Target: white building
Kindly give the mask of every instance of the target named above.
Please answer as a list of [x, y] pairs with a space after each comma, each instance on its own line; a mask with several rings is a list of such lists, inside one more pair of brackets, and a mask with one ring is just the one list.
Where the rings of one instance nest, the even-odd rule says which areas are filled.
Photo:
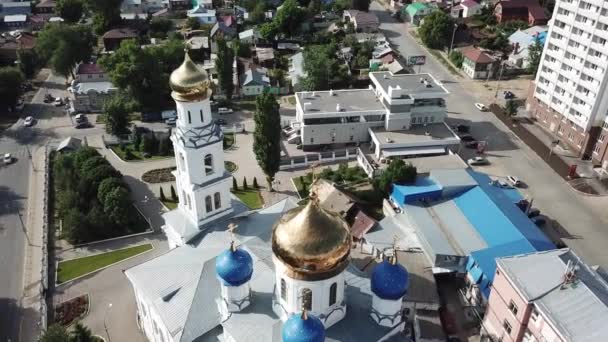
[[215, 24], [217, 21], [216, 15], [216, 11], [203, 6], [204, 5], [200, 4], [191, 10], [188, 10], [187, 15], [190, 18], [195, 18], [202, 24]]
[[[446, 146], [459, 144], [459, 139], [455, 133], [443, 123], [446, 116], [445, 98], [449, 92], [429, 74], [395, 75], [390, 72], [374, 72], [369, 74], [372, 84], [369, 89], [337, 90], [296, 93], [296, 119], [292, 126], [300, 136], [300, 140], [304, 150], [310, 150], [328, 145], [355, 144], [371, 141], [377, 158], [381, 158], [383, 149], [392, 156], [445, 153]], [[428, 147], [433, 147], [434, 151], [426, 150], [422, 150]]]
[[607, 87], [608, 81], [608, 2], [599, 0], [560, 0], [556, 3], [547, 37], [547, 41], [535, 81], [529, 92], [526, 108], [537, 120], [540, 125], [553, 133], [558, 140], [583, 157], [589, 157], [598, 163], [608, 159], [606, 148], [608, 144], [608, 121], [607, 117], [608, 105]]
[[224, 169], [223, 134], [220, 127], [212, 120], [210, 104], [211, 89], [207, 73], [196, 65], [187, 54], [183, 64], [171, 74], [170, 81], [172, 96], [176, 103], [178, 119], [171, 136], [175, 151], [177, 168], [173, 173], [175, 177], [179, 203], [177, 208], [163, 215], [166, 223], [164, 229], [171, 248], [184, 244], [200, 231], [200, 227], [207, 223], [232, 213], [230, 188], [232, 176]]
[[241, 77], [241, 88], [240, 86], [241, 95], [246, 96], [256, 96], [262, 94], [264, 90], [270, 87], [270, 80], [265, 71], [266, 70], [259, 69], [255, 67], [252, 67], [245, 72]]

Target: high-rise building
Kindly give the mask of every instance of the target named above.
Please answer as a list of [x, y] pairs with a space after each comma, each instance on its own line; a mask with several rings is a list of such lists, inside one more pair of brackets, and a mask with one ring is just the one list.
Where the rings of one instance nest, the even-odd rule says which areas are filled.
[[582, 158], [591, 158], [598, 163], [608, 159], [608, 95], [607, 91], [608, 79], [608, 0], [557, 0], [555, 6], [545, 48], [541, 56], [541, 60], [534, 84], [530, 87], [526, 107], [537, 120], [539, 124], [552, 132], [561, 143], [566, 144]]

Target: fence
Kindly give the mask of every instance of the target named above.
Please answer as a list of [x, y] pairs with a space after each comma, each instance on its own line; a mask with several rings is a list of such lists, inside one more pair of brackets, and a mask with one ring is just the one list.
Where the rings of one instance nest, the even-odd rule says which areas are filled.
[[287, 170], [300, 167], [305, 167], [312, 163], [318, 164], [325, 163], [329, 163], [337, 161], [355, 159], [357, 156], [357, 148], [350, 148], [344, 150], [321, 152], [317, 153], [313, 153], [301, 156], [282, 158], [280, 164], [280, 170]]

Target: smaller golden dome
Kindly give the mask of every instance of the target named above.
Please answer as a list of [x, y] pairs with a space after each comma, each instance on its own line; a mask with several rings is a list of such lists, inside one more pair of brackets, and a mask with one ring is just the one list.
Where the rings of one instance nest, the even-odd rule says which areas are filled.
[[351, 234], [347, 223], [338, 215], [326, 210], [320, 206], [317, 199], [312, 198], [307, 205], [293, 209], [285, 214], [276, 224], [273, 230], [272, 245], [274, 256], [282, 262], [288, 269], [292, 278], [304, 280], [318, 280], [330, 278], [343, 270], [348, 266], [351, 244]]
[[171, 73], [169, 82], [172, 90], [172, 96], [175, 100], [182, 101], [191, 101], [200, 100], [211, 96], [210, 83], [207, 72], [191, 60], [187, 51], [186, 51], [183, 63]]

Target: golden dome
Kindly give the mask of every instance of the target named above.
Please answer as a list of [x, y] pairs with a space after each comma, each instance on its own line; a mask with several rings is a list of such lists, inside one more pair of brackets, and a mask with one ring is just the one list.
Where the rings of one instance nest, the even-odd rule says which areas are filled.
[[186, 51], [183, 63], [171, 73], [170, 80], [170, 86], [172, 90], [172, 96], [175, 100], [182, 101], [191, 101], [200, 100], [211, 96], [210, 83], [208, 76], [205, 70], [201, 68], [191, 60], [187, 51]]
[[318, 280], [330, 278], [345, 269], [348, 264], [351, 245], [351, 237], [348, 225], [340, 216], [324, 209], [320, 206], [317, 199], [312, 198], [307, 205], [290, 210], [274, 225], [272, 239], [272, 247], [274, 256], [282, 262], [288, 269], [290, 277], [303, 280]]

